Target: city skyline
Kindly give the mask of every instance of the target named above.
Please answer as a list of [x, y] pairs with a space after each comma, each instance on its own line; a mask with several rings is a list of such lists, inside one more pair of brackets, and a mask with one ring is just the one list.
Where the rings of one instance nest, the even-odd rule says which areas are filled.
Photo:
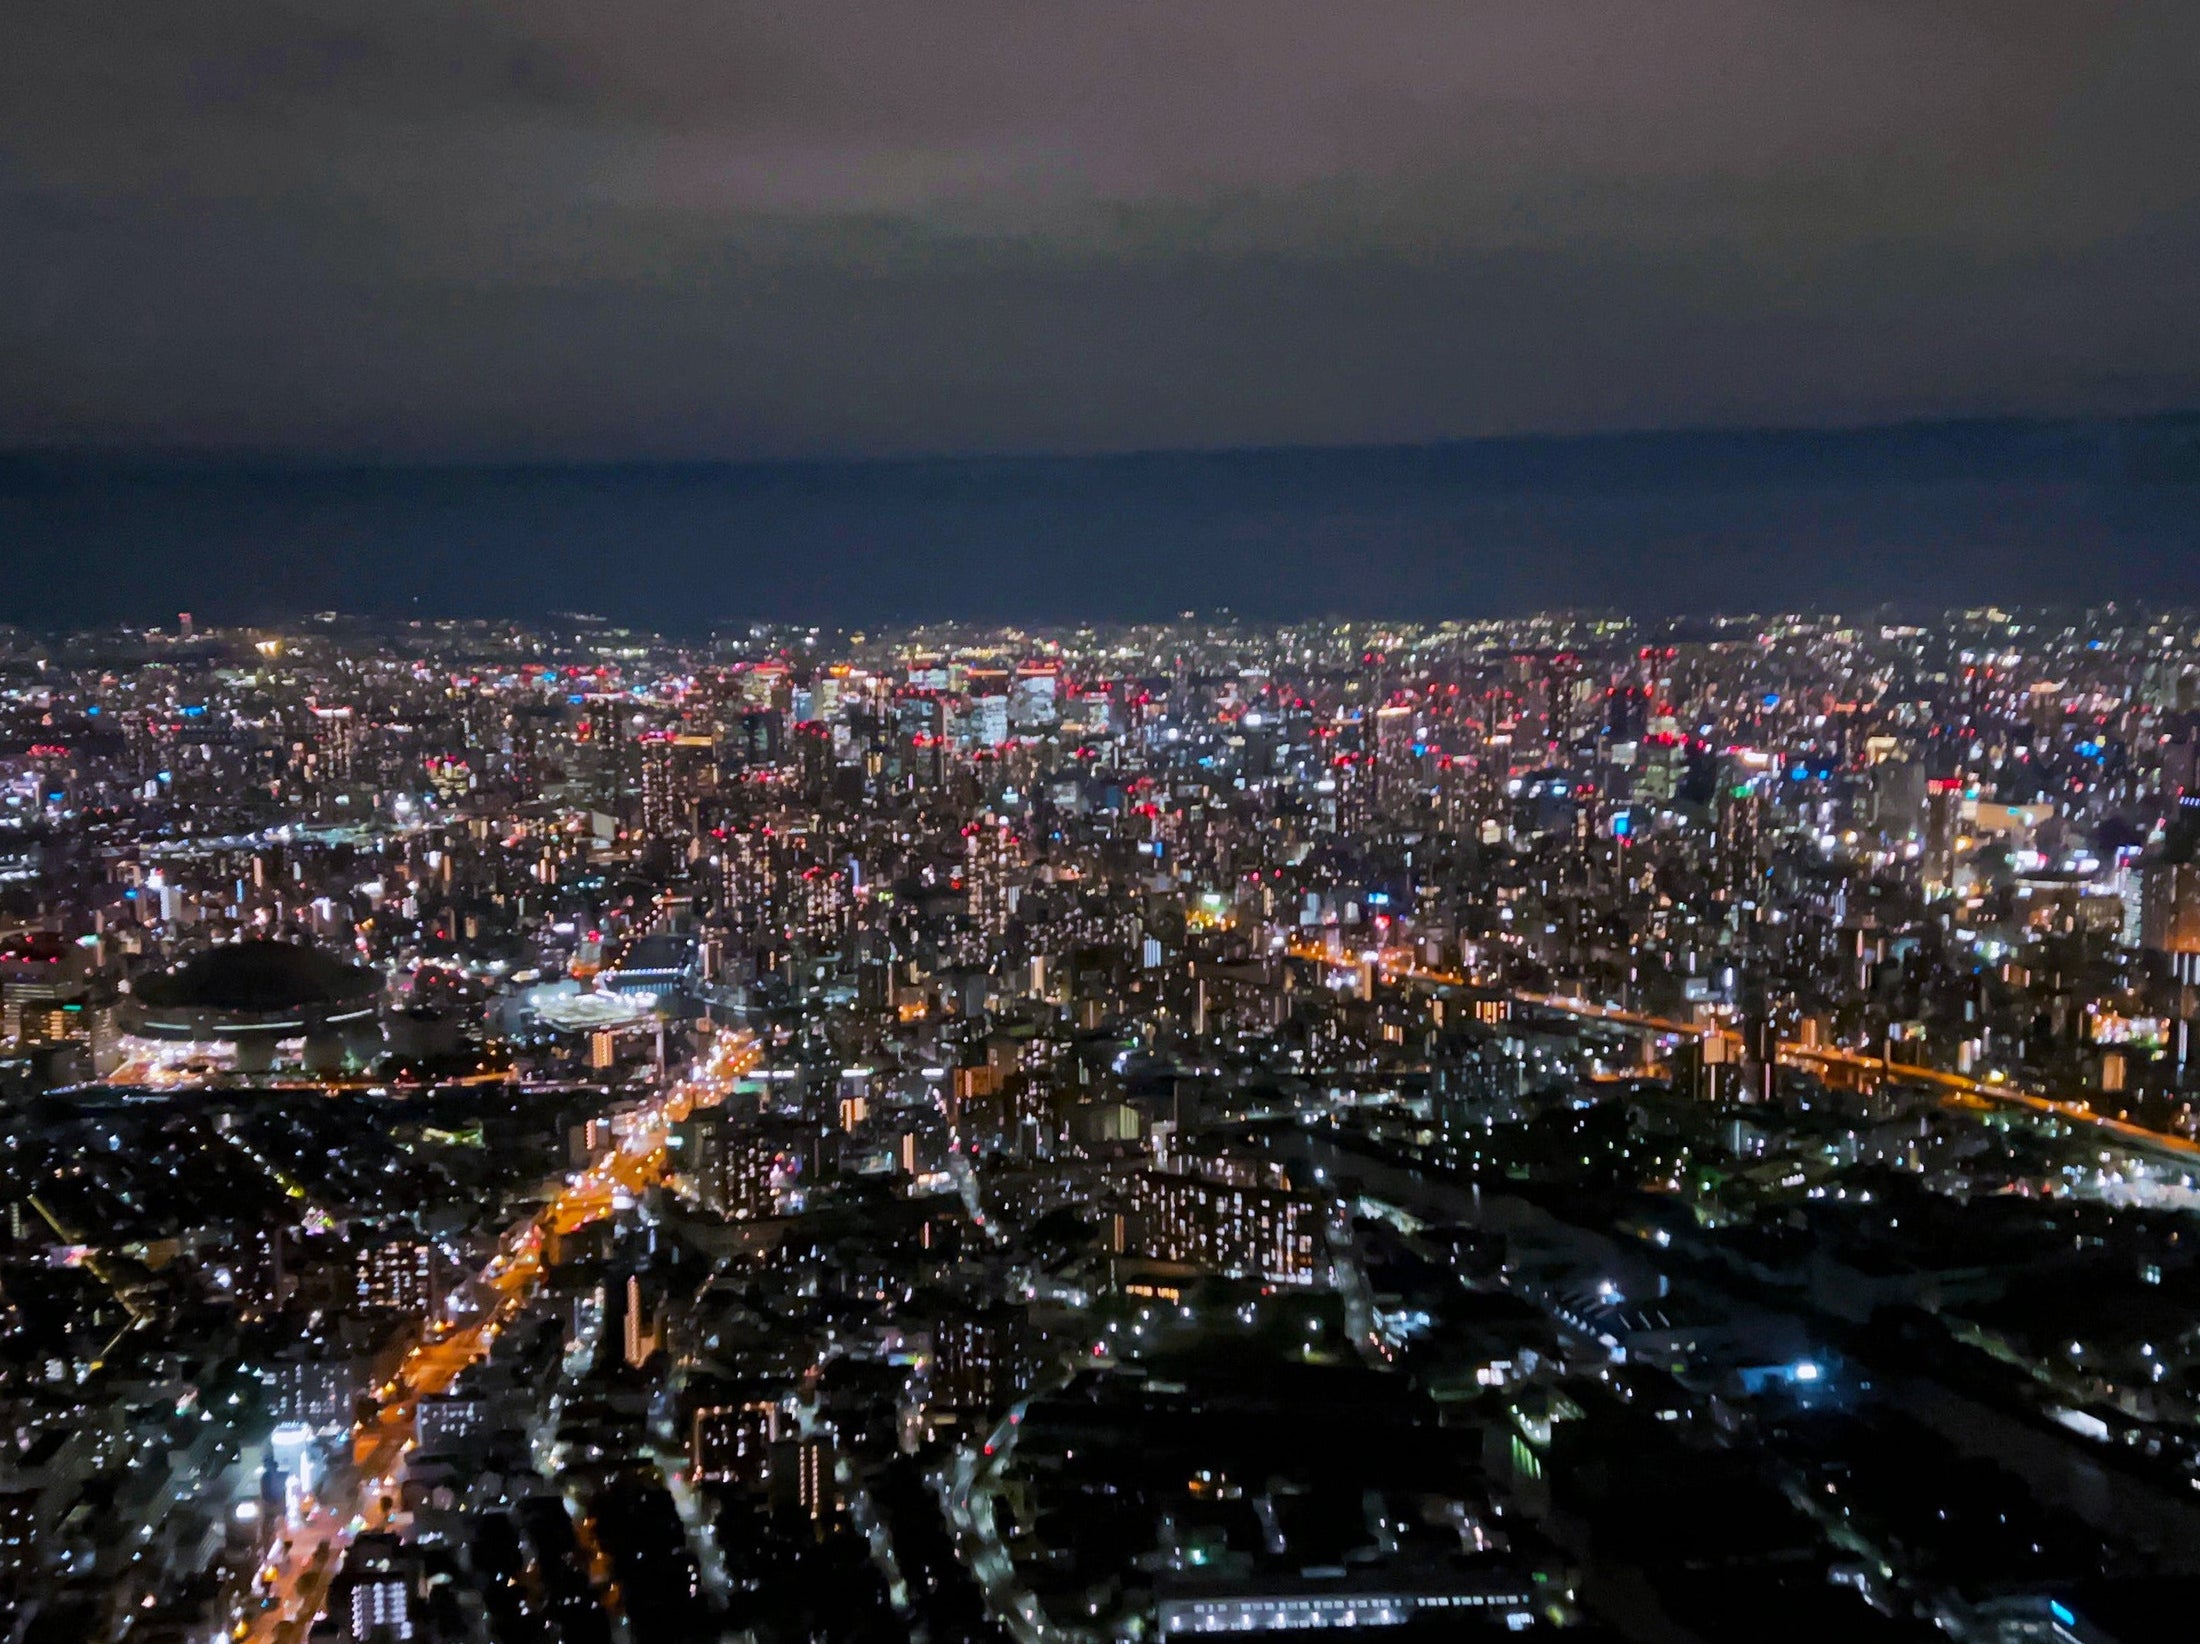
[[2164, 1644], [2189, 1632], [2200, 1554], [2200, 611], [1969, 609], [1916, 621], [1809, 615], [1643, 622], [1571, 614], [1461, 622], [831, 628], [757, 622], [681, 640], [574, 614], [530, 623], [360, 617], [0, 634], [0, 1637], [39, 1644], [794, 1644], [926, 1635], [940, 1644], [1124, 1644], [1199, 1632], [1601, 1644]]
[[0, 53], [0, 1644], [1173, 1644], [1205, 1636], [1437, 1644], [2185, 1644], [2200, 1592], [2200, 6], [1977, 0], [111, 0], [14, 8]]

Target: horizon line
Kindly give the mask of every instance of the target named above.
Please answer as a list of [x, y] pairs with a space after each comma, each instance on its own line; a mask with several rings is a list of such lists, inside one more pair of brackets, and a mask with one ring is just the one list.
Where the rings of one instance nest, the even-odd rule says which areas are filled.
[[1984, 431], [2055, 431], [2200, 425], [2200, 402], [2191, 406], [2143, 412], [1960, 415], [1823, 423], [1692, 424], [1557, 432], [1522, 431], [1416, 439], [1225, 445], [1135, 446], [1087, 451], [1047, 449], [929, 453], [644, 456], [468, 456], [96, 443], [0, 445], [0, 465], [50, 465], [86, 468], [310, 473], [495, 472], [771, 469], [841, 469], [1071, 465], [1386, 453], [1426, 453], [1527, 446], [1601, 446], [1650, 441], [1826, 439]]

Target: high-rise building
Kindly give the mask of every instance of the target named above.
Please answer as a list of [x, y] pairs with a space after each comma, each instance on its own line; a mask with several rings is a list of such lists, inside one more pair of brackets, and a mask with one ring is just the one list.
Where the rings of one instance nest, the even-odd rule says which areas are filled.
[[1928, 781], [1924, 809], [1924, 843], [1920, 866], [1924, 890], [1929, 897], [1943, 896], [1955, 890], [1957, 841], [1960, 836], [1963, 795], [1962, 783], [1953, 779], [1941, 778]]
[[2200, 795], [2181, 798], [2158, 854], [2142, 868], [2142, 944], [2148, 951], [2167, 957], [2180, 972], [2200, 955]]
[[1012, 727], [1020, 731], [1037, 730], [1053, 726], [1058, 718], [1057, 698], [1059, 678], [1057, 670], [1051, 665], [1028, 664], [1019, 669], [1010, 691], [1009, 716]]
[[388, 1533], [370, 1533], [359, 1536], [350, 1547], [341, 1573], [331, 1588], [329, 1611], [339, 1619], [343, 1644], [404, 1644], [423, 1631], [427, 1620], [423, 1598], [423, 1570], [419, 1553]]
[[1320, 1208], [1312, 1198], [1281, 1189], [1214, 1180], [1203, 1176], [1144, 1170], [1131, 1176], [1114, 1229], [1117, 1253], [1189, 1266], [1232, 1277], [1260, 1277], [1278, 1283], [1311, 1284], [1317, 1272], [1316, 1238], [1320, 1223]]
[[1375, 716], [1374, 745], [1377, 802], [1385, 813], [1395, 815], [1407, 808], [1417, 793], [1420, 779], [1419, 762], [1415, 752], [1415, 710], [1400, 703], [1379, 708]]
[[641, 744], [641, 820], [644, 831], [657, 838], [677, 837], [695, 832], [698, 808], [715, 783], [715, 747], [708, 737], [660, 732], [644, 737]]
[[267, 1413], [277, 1424], [296, 1423], [318, 1430], [334, 1430], [350, 1426], [357, 1397], [366, 1389], [367, 1377], [360, 1361], [347, 1354], [323, 1351], [303, 1346], [261, 1367]]
[[2181, 1077], [2200, 1057], [2195, 1028], [2200, 1028], [2200, 796], [2186, 795], [2180, 801], [2158, 856], [2142, 868], [2141, 903], [2141, 942], [2168, 991], [2173, 1024], [2171, 1058]]
[[437, 1267], [434, 1246], [422, 1239], [400, 1236], [371, 1244], [359, 1251], [355, 1263], [355, 1294], [360, 1306], [371, 1310], [431, 1314], [437, 1303]]
[[691, 1476], [698, 1482], [729, 1484], [759, 1490], [770, 1482], [774, 1452], [782, 1437], [782, 1413], [778, 1402], [762, 1398], [696, 1408], [690, 1420], [688, 1455]]
[[1015, 840], [1005, 820], [988, 816], [965, 829], [966, 864], [965, 869], [971, 919], [987, 943], [997, 943], [1005, 934], [1016, 903], [1016, 889], [1011, 881], [1015, 860]]
[[420, 1448], [428, 1453], [463, 1446], [483, 1435], [488, 1428], [488, 1410], [486, 1402], [478, 1396], [454, 1393], [423, 1396], [416, 1405], [416, 1432]]
[[718, 1214], [733, 1219], [767, 1218], [796, 1203], [804, 1186], [822, 1172], [836, 1135], [825, 1127], [783, 1119], [736, 1116], [717, 1108], [698, 1112], [676, 1127], [673, 1135], [676, 1182], [688, 1196]]
[[1716, 854], [1719, 877], [1730, 893], [1745, 897], [1756, 889], [1763, 870], [1765, 801], [1762, 794], [1750, 784], [1736, 784], [1724, 789], [1719, 796], [1716, 817]]
[[663, 1341], [662, 1323], [652, 1298], [645, 1291], [639, 1274], [629, 1274], [624, 1287], [622, 1317], [622, 1356], [627, 1367], [639, 1369], [657, 1352]]
[[999, 748], [1009, 739], [1009, 698], [1004, 694], [986, 694], [971, 698], [967, 720], [967, 739], [971, 745], [983, 749]]
[[1022, 1307], [1004, 1305], [949, 1313], [931, 1326], [932, 1350], [927, 1376], [932, 1402], [955, 1409], [981, 1413], [1001, 1410], [1024, 1394], [1036, 1380], [1043, 1361], [1044, 1342]]

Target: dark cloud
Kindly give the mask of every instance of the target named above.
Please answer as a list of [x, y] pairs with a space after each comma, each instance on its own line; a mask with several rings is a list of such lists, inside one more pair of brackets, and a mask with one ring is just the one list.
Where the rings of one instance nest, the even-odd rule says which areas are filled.
[[0, 440], [466, 454], [655, 455], [1018, 449], [1421, 439], [1511, 430], [2140, 409], [2200, 400], [2200, 98], [2200, 6], [2035, 4], [2032, 0], [1260, 0], [1090, 4], [877, 0], [386, 1], [126, 0], [18, 8], [0, 82]]

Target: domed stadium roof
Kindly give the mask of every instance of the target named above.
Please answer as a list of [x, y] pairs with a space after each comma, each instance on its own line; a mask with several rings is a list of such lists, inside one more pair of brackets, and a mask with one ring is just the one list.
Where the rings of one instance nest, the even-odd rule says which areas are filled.
[[306, 944], [262, 940], [212, 947], [170, 970], [140, 981], [135, 992], [143, 1004], [163, 1009], [256, 1015], [331, 1007], [370, 999], [381, 985], [378, 975]]

